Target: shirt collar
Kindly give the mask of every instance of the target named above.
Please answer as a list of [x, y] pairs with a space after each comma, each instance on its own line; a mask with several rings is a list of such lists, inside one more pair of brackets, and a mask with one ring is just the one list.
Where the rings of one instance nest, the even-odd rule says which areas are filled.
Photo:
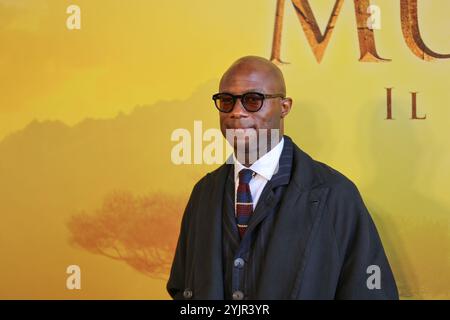
[[[269, 181], [272, 177], [277, 169], [284, 143], [284, 138], [283, 136], [278, 144], [268, 152], [252, 164], [248, 169], [250, 169], [264, 178]], [[235, 182], [238, 178], [238, 175], [241, 170], [248, 167], [246, 167], [237, 160], [233, 152], [234, 170], [234, 174]]]

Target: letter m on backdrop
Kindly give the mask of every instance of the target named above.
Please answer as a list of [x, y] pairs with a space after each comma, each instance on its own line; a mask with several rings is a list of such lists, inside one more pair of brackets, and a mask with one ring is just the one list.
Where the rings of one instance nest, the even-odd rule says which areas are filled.
[[[340, 12], [345, 0], [336, 0], [329, 19], [328, 23], [324, 32], [321, 31], [316, 20], [308, 0], [291, 0], [297, 16], [300, 22], [313, 53], [318, 63], [322, 61], [326, 49], [330, 40]], [[429, 62], [435, 58], [450, 58], [449, 54], [440, 54], [433, 51], [426, 46], [421, 37], [418, 25], [417, 0], [400, 0], [402, 32], [406, 43], [412, 52], [421, 59]], [[377, 62], [390, 61], [379, 56], [376, 49], [374, 31], [370, 29], [367, 22], [370, 17], [370, 0], [353, 0], [355, 10], [357, 31], [360, 49], [360, 56], [359, 61], [364, 62]], [[280, 57], [281, 53], [281, 38], [285, 0], [277, 0], [276, 14], [271, 57], [271, 61], [278, 63], [283, 63]]]

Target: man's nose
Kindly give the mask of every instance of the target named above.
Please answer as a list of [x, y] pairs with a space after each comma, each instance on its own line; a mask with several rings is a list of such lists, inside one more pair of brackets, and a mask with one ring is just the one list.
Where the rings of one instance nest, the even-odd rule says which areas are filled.
[[246, 117], [248, 116], [248, 112], [245, 109], [240, 98], [238, 99], [237, 99], [234, 107], [231, 113], [231, 117], [236, 118]]

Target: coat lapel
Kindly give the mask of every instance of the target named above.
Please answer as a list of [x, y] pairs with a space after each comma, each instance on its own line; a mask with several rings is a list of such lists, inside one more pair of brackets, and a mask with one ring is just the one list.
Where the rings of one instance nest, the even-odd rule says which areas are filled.
[[[261, 269], [261, 273], [256, 290], [256, 298], [274, 299], [279, 296], [288, 299], [296, 299], [308, 254], [309, 245], [320, 220], [329, 188], [316, 187], [320, 182], [320, 177], [315, 176], [312, 159], [297, 147], [294, 146], [291, 180], [286, 189], [274, 223], [272, 235], [266, 249], [266, 260]], [[277, 286], [274, 286], [274, 275], [278, 276]], [[265, 202], [270, 202], [269, 197]]]
[[293, 157], [293, 144], [290, 138], [284, 135], [284, 146], [280, 158], [277, 172], [273, 175], [272, 179], [268, 181], [261, 194], [261, 195], [249, 224], [246, 234], [250, 234], [264, 218], [266, 218], [281, 197], [276, 197], [274, 189], [282, 185], [287, 185], [290, 179]]
[[231, 245], [234, 253], [238, 249], [240, 242], [240, 238], [237, 226], [235, 214], [235, 193], [234, 170], [233, 165], [229, 165], [229, 172], [227, 176], [226, 189], [224, 195], [224, 200], [227, 204], [222, 207], [224, 208], [223, 215], [223, 221], [224, 225], [222, 231], [227, 233], [227, 238], [231, 241]]

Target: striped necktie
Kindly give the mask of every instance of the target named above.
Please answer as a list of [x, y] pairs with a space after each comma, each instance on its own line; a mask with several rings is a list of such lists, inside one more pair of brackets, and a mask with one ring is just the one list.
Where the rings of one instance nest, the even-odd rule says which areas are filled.
[[248, 225], [248, 223], [253, 212], [253, 202], [251, 193], [249, 183], [253, 175], [253, 171], [249, 169], [242, 169], [239, 173], [239, 182], [236, 195], [236, 214], [237, 224], [239, 233], [242, 240]]

